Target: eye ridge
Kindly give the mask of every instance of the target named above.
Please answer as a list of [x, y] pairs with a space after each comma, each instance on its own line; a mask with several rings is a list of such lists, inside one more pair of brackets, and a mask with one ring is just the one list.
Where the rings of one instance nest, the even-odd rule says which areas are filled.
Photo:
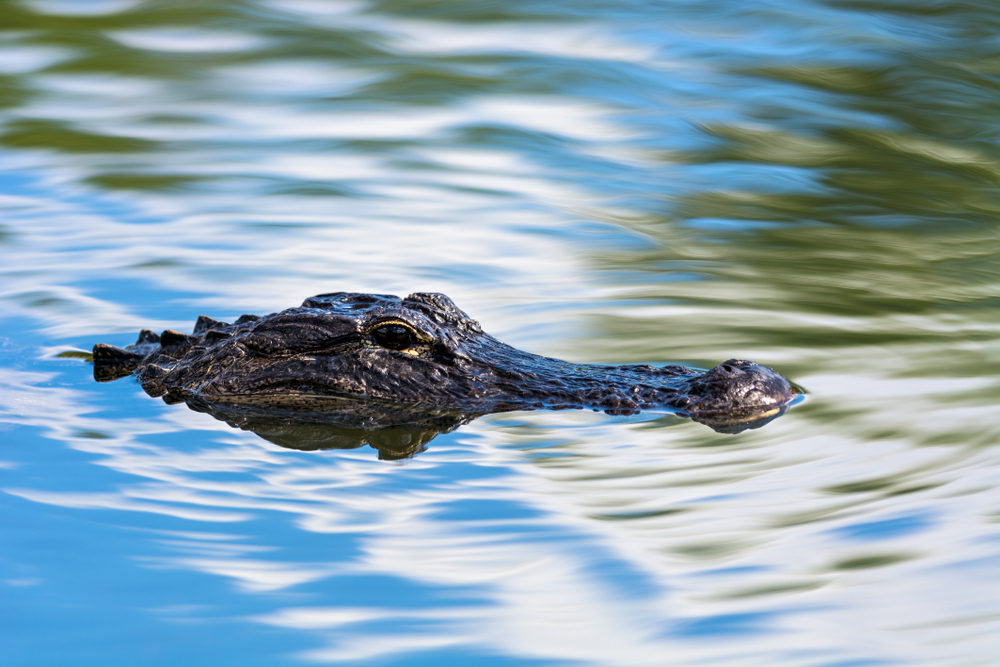
[[371, 331], [372, 338], [382, 347], [394, 350], [403, 350], [413, 346], [417, 341], [415, 334], [412, 329], [402, 323], [392, 322], [380, 325]]

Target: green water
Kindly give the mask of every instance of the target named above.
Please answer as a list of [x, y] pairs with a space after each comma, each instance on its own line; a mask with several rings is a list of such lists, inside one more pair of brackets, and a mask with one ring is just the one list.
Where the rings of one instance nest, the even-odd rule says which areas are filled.
[[[432, 2], [168, 2], [0, 1], [0, 536], [0, 665], [466, 665], [994, 665], [1000, 652], [1000, 458], [1000, 7], [988, 1]], [[762, 429], [728, 436], [670, 414], [625, 418], [574, 412], [494, 414], [433, 440], [412, 460], [381, 462], [370, 448], [301, 453], [144, 394], [132, 380], [97, 385], [84, 361], [56, 355], [102, 342], [125, 345], [143, 328], [189, 330], [200, 313], [220, 319], [284, 309], [315, 293], [443, 291], [501, 340], [533, 352], [582, 362], [682, 363], [706, 368], [736, 356], [772, 366], [808, 391], [805, 401]]]

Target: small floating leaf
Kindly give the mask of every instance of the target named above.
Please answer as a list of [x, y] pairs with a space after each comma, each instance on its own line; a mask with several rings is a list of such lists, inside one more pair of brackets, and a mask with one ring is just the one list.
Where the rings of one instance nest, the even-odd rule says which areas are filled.
[[93, 361], [92, 353], [81, 350], [67, 350], [54, 355], [58, 358], [69, 358], [80, 359], [91, 364]]

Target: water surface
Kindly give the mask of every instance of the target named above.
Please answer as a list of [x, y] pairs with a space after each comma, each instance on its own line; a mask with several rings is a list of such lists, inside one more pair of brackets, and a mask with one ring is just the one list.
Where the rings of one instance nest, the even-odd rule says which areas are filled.
[[[1000, 11], [989, 1], [532, 2], [156, 2], [38, 0], [0, 3], [0, 659], [4, 665], [442, 665], [992, 665], [1000, 651], [1000, 459], [1000, 227]], [[189, 330], [200, 313], [220, 319], [284, 309], [313, 294], [341, 290], [385, 293], [444, 292], [500, 339], [529, 351], [582, 362], [712, 365], [736, 356], [771, 365], [809, 391], [807, 400], [762, 429], [727, 436], [668, 413], [616, 418], [588, 411], [492, 415], [434, 439], [414, 458], [384, 462], [372, 448], [297, 452], [146, 394], [131, 380], [96, 385], [87, 363], [58, 354], [104, 343], [131, 344], [140, 328]]]

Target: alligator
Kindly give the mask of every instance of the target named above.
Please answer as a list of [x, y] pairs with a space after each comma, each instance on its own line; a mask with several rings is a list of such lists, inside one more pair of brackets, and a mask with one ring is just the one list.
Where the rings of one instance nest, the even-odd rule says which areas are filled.
[[573, 363], [520, 351], [491, 336], [444, 294], [415, 293], [403, 298], [389, 295], [337, 292], [310, 297], [300, 306], [264, 316], [243, 315], [230, 324], [201, 315], [191, 333], [142, 330], [135, 345], [123, 348], [98, 343], [93, 349], [94, 376], [103, 382], [133, 374], [147, 393], [171, 403], [184, 401], [193, 409], [221, 414], [227, 421], [247, 423], [246, 415], [288, 414], [340, 415], [334, 422], [352, 429], [374, 429], [388, 426], [433, 424], [438, 433], [485, 414], [517, 410], [592, 409], [623, 416], [654, 408], [674, 412], [729, 433], [757, 427], [783, 413], [798, 392], [786, 379], [772, 369], [751, 361], [731, 359], [707, 371], [676, 365], [598, 365]]

